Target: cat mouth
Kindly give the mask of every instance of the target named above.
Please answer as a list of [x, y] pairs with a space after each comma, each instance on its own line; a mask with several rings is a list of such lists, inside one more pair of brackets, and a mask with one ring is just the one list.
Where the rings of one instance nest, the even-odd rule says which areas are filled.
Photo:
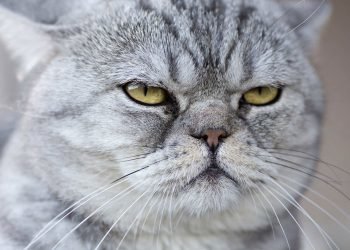
[[208, 182], [211, 184], [215, 184], [219, 182], [222, 178], [226, 178], [230, 180], [237, 186], [239, 185], [237, 180], [230, 175], [223, 169], [214, 162], [201, 173], [190, 182], [190, 184], [192, 184], [199, 180], [203, 181], [203, 180]]

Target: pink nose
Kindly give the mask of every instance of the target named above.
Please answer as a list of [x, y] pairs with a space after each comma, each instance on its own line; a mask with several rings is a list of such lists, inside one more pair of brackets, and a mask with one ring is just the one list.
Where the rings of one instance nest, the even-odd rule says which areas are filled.
[[225, 130], [219, 129], [209, 129], [205, 131], [204, 131], [202, 135], [201, 136], [207, 143], [211, 150], [214, 151], [217, 149], [220, 143], [220, 140], [227, 137], [227, 134]]

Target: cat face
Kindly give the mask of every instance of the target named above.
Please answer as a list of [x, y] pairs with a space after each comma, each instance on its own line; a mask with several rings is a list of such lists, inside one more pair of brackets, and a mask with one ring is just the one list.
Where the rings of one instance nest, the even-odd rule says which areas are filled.
[[[130, 191], [122, 200], [110, 203], [101, 217], [109, 223], [136, 199], [146, 199], [155, 211], [164, 206], [164, 213], [186, 216], [215, 216], [221, 213], [246, 214], [242, 219], [256, 221], [256, 216], [261, 217], [262, 212], [251, 212], [254, 197], [263, 200], [271, 196], [271, 190], [282, 192], [279, 185], [286, 178], [292, 178], [301, 183], [306, 183], [314, 167], [313, 162], [282, 156], [288, 150], [317, 153], [319, 127], [322, 111], [322, 95], [320, 83], [308, 60], [310, 42], [303, 34], [304, 30], [293, 32], [292, 19], [275, 2], [261, 1], [172, 1], [168, 3], [153, 1], [141, 1], [121, 10], [112, 8], [82, 24], [49, 31], [53, 37], [54, 56], [32, 88], [27, 109], [36, 115], [23, 118], [21, 129], [32, 134], [28, 139], [28, 160], [34, 171], [64, 200], [74, 201], [106, 185], [112, 185], [123, 176], [127, 176], [123, 183], [99, 195], [80, 210], [91, 212], [120, 192]], [[284, 207], [272, 198], [276, 211], [282, 211]], [[132, 206], [138, 212], [147, 201]]]

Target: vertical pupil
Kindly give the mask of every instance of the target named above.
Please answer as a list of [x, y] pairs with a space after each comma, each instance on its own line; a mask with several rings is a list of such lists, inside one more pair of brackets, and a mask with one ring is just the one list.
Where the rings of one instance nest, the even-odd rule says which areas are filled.
[[259, 95], [262, 95], [263, 89], [262, 87], [259, 87], [258, 90]]
[[148, 87], [144, 87], [144, 95], [146, 98], [148, 91]]

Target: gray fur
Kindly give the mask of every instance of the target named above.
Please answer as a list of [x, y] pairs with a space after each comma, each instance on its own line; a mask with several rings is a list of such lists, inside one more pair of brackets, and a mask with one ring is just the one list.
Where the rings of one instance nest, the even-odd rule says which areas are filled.
[[[101, 194], [80, 207], [34, 243], [29, 249], [50, 249], [76, 225], [117, 194], [140, 182], [139, 186], [119, 199], [115, 199], [58, 245], [58, 249], [94, 249], [111, 226], [121, 217], [101, 245], [101, 249], [116, 249], [123, 238], [119, 249], [254, 249], [288, 249], [284, 234], [274, 213], [269, 205], [254, 204], [250, 191], [257, 201], [268, 199], [275, 210], [288, 238], [292, 250], [299, 250], [299, 229], [285, 209], [267, 190], [279, 189], [272, 180], [282, 183], [286, 181], [280, 177], [287, 177], [308, 184], [315, 167], [312, 162], [294, 158], [289, 158], [303, 166], [304, 174], [270, 162], [279, 160], [267, 149], [276, 148], [294, 149], [314, 154], [318, 153], [319, 132], [323, 109], [321, 84], [309, 60], [310, 51], [315, 45], [326, 15], [311, 20], [294, 31], [295, 23], [302, 23], [308, 15], [305, 9], [270, 0], [219, 0], [215, 1], [177, 0], [104, 1], [93, 1], [81, 10], [57, 12], [46, 17], [41, 13], [24, 13], [34, 20], [58, 24], [50, 26], [39, 25], [19, 17], [4, 9], [0, 9], [0, 30], [6, 44], [21, 62], [19, 70], [23, 79], [40, 71], [40, 76], [32, 77], [32, 85], [25, 112], [1, 159], [0, 176], [0, 198], [2, 202], [0, 236], [0, 249], [18, 249], [26, 247], [40, 229], [67, 207], [92, 192], [136, 170], [144, 169], [126, 178], [124, 182]], [[164, 106], [143, 106], [132, 101], [125, 95], [122, 85], [135, 80], [166, 88], [173, 96], [173, 100]], [[228, 134], [215, 155], [217, 163], [231, 178], [209, 179], [201, 174], [210, 166], [213, 156], [203, 141], [194, 138], [210, 127], [224, 129]], [[280, 86], [284, 89], [279, 101], [270, 106], [256, 107], [239, 103], [244, 91], [262, 85]], [[140, 218], [144, 226], [139, 233], [133, 226], [127, 237], [123, 237], [149, 198], [150, 204]], [[23, 13], [23, 7], [15, 5], [9, 7]], [[270, 216], [276, 235], [274, 239], [269, 221]], [[327, 13], [328, 7], [325, 3], [319, 11]], [[314, 0], [312, 8], [316, 10], [320, 2]], [[297, 217], [297, 211], [289, 204], [290, 211]], [[126, 158], [148, 154], [130, 161]], [[43, 46], [37, 47], [38, 37]], [[170, 219], [174, 227], [170, 231]], [[291, 193], [298, 200], [298, 195]]]

